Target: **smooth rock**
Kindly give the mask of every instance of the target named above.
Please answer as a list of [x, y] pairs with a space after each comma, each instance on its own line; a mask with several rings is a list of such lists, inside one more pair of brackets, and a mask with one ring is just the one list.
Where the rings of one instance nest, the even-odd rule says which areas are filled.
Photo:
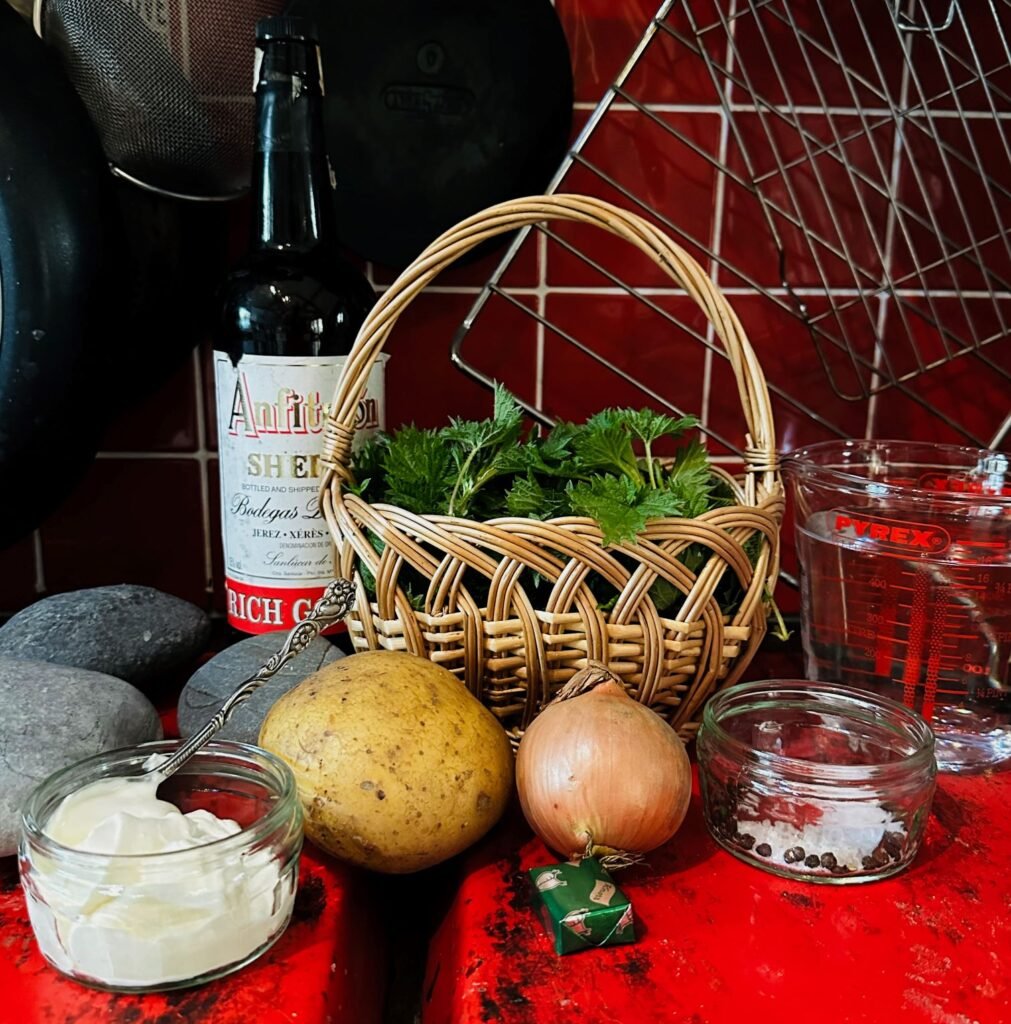
[[0, 655], [67, 665], [111, 675], [139, 686], [150, 686], [186, 666], [204, 649], [211, 628], [208, 616], [193, 604], [151, 588], [134, 585], [118, 585], [62, 593], [43, 599], [17, 613], [0, 630]]
[[147, 698], [127, 682], [107, 675], [71, 667], [0, 656], [0, 857], [16, 853], [23, 803], [36, 785], [54, 771], [103, 751], [160, 739], [163, 733], [158, 713]]
[[[282, 646], [287, 634], [283, 630], [249, 637], [226, 649], [205, 664], [192, 676], [181, 693], [178, 706], [178, 724], [181, 736], [187, 738], [203, 726], [241, 681], [251, 676]], [[317, 638], [306, 649], [288, 662], [246, 702], [238, 706], [218, 737], [253, 744], [257, 744], [260, 727], [269, 710], [277, 700], [304, 679], [325, 665], [345, 655], [325, 638]]]

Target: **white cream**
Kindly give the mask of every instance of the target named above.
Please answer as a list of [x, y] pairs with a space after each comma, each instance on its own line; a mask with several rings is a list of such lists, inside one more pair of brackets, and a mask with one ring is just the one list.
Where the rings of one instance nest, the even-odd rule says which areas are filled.
[[[30, 916], [41, 950], [62, 971], [115, 987], [147, 987], [194, 979], [245, 959], [278, 934], [288, 920], [294, 896], [294, 871], [284, 871], [270, 849], [248, 850], [240, 844], [213, 845], [241, 831], [237, 823], [200, 809], [184, 815], [175, 805], [157, 798], [158, 776], [148, 779], [109, 779], [90, 784], [65, 798], [43, 829], [48, 837], [70, 849], [109, 856], [109, 861], [89, 857], [78, 867], [70, 857], [33, 864], [32, 885], [27, 887]], [[136, 856], [169, 853], [191, 851], [161, 858]]]

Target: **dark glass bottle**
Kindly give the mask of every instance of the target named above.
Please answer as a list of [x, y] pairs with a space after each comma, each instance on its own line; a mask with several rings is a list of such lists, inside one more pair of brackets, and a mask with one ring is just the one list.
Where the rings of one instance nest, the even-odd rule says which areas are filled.
[[[281, 15], [258, 23], [255, 84], [257, 132], [252, 185], [253, 226], [251, 251], [224, 282], [215, 364], [228, 622], [242, 631], [253, 633], [288, 628], [306, 612], [332, 575], [332, 554], [327, 527], [316, 506], [324, 418], [346, 355], [376, 296], [364, 276], [340, 256], [337, 248], [332, 179], [324, 145], [320, 64], [314, 29], [303, 19]], [[382, 367], [377, 365], [358, 418], [364, 431], [382, 426]]]

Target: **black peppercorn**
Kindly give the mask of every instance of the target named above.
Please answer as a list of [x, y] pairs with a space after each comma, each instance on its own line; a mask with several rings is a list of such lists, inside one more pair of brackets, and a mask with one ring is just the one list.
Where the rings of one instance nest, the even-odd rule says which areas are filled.
[[785, 851], [783, 858], [786, 863], [795, 863], [801, 861], [805, 858], [805, 852], [802, 847], [796, 846]]
[[812, 854], [807, 856], [804, 862], [808, 868], [816, 868], [820, 866], [821, 862], [819, 856], [815, 854]]
[[750, 850], [754, 845], [755, 841], [755, 837], [747, 833], [737, 835], [736, 839], [739, 846], [746, 850]]
[[755, 847], [756, 854], [763, 857], [767, 857], [771, 856], [772, 850], [770, 845], [766, 843], [762, 843]]
[[902, 837], [898, 832], [892, 831], [886, 831], [880, 844], [890, 857], [897, 860], [901, 858], [903, 848]]
[[826, 852], [820, 856], [820, 863], [823, 868], [830, 870], [834, 870], [837, 866], [837, 859], [832, 852]]
[[872, 851], [871, 858], [872, 864], [874, 868], [879, 868], [887, 865], [890, 859], [888, 854], [880, 844]]

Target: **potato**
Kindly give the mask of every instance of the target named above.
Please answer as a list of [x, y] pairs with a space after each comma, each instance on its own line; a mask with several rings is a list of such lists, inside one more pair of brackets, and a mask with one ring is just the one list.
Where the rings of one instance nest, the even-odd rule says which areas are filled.
[[425, 659], [401, 652], [375, 651], [356, 654], [330, 664], [303, 681], [274, 705], [260, 729], [259, 744], [284, 759], [294, 772], [305, 813], [306, 836], [323, 849], [346, 861], [384, 873], [408, 873], [432, 866], [458, 853], [483, 836], [502, 815], [512, 788], [513, 759], [507, 736], [492, 714], [447, 670]]

